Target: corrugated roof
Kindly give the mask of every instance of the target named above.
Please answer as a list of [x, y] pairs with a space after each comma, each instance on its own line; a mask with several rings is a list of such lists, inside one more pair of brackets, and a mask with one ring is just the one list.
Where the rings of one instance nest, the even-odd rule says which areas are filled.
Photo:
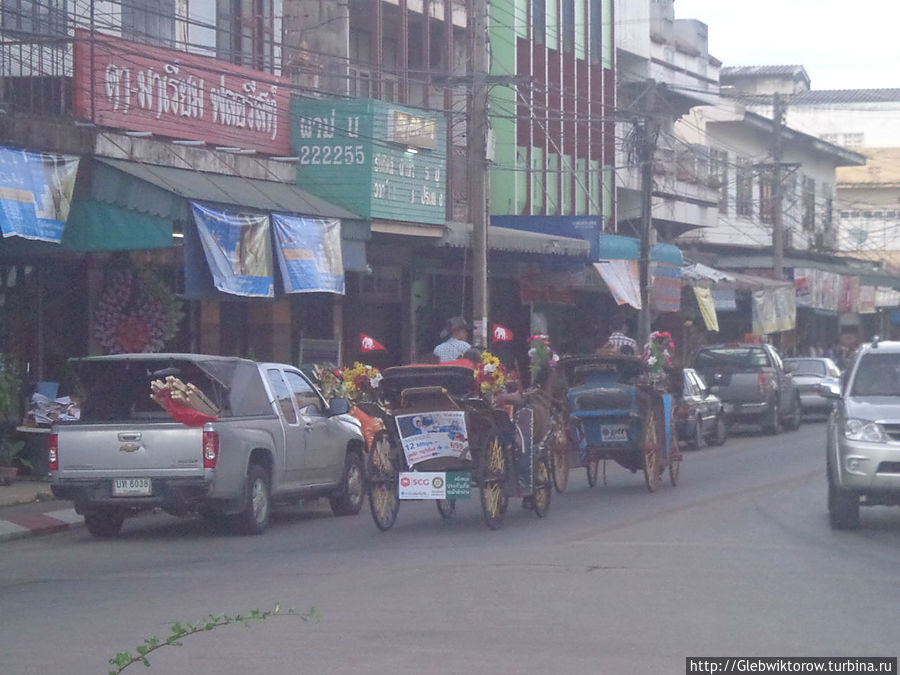
[[728, 66], [720, 68], [720, 79], [730, 76], [741, 77], [768, 76], [792, 76], [798, 74], [802, 74], [808, 81], [809, 77], [805, 69], [802, 65], [761, 65], [757, 66]]
[[[588, 259], [590, 255], [590, 244], [585, 240], [494, 226], [490, 226], [488, 233], [489, 250], [568, 256]], [[468, 223], [448, 222], [445, 235], [434, 244], [461, 248], [472, 246], [472, 225]]]
[[900, 102], [900, 88], [881, 88], [879, 89], [852, 89], [830, 90], [813, 90], [797, 93], [788, 98], [790, 106], [803, 105], [855, 103]]
[[[196, 200], [228, 204], [263, 210], [348, 219], [359, 219], [356, 214], [313, 195], [292, 184], [146, 164], [114, 159], [99, 158], [99, 163], [186, 200]], [[130, 188], [126, 181], [116, 180], [106, 170], [104, 179], [94, 181], [94, 196], [99, 200], [151, 214], [171, 216], [176, 209], [183, 211], [181, 205], [172, 204], [170, 198], [160, 205], [158, 191], [141, 192]]]

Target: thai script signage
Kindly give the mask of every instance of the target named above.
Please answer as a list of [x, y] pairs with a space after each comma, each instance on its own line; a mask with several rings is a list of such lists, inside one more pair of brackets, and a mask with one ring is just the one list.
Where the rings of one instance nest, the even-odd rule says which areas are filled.
[[285, 81], [275, 75], [188, 53], [154, 47], [104, 35], [94, 35], [93, 40], [87, 31], [77, 30], [74, 51], [75, 86], [74, 99], [75, 117], [101, 125], [151, 133], [181, 139], [205, 141], [213, 145], [252, 149], [269, 154], [286, 155], [290, 152], [290, 135], [288, 122], [290, 91]]
[[365, 99], [343, 100], [314, 100], [295, 97], [292, 103], [291, 131], [293, 154], [298, 155], [297, 184], [312, 193], [367, 218], [434, 224], [443, 224], [446, 219], [446, 189], [445, 122], [441, 116], [379, 101]]

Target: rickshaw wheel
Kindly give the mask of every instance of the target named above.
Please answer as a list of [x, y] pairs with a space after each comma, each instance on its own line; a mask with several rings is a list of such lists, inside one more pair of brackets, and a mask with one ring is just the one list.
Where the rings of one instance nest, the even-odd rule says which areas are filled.
[[586, 470], [589, 487], [595, 487], [598, 482], [600, 460], [590, 455], [589, 454], [586, 465]]
[[561, 419], [561, 415], [554, 415], [553, 419], [554, 429], [550, 437], [549, 458], [549, 467], [553, 485], [557, 493], [563, 493], [567, 489], [570, 467], [569, 457], [571, 441], [571, 436], [575, 431], [569, 429], [565, 421]]
[[383, 431], [379, 431], [373, 440], [368, 469], [370, 510], [376, 526], [382, 531], [390, 529], [395, 523], [399, 508], [398, 479], [398, 471], [388, 434]]
[[672, 486], [677, 486], [680, 478], [680, 468], [683, 455], [679, 448], [679, 442], [674, 424], [671, 425], [671, 441], [669, 457], [669, 475]]
[[656, 408], [651, 405], [648, 414], [645, 425], [643, 439], [643, 465], [646, 487], [650, 492], [654, 492], [660, 483], [660, 450], [658, 422], [658, 414]]
[[441, 499], [436, 501], [438, 511], [443, 519], [448, 519], [454, 516], [456, 512], [456, 499]]
[[508, 497], [506, 493], [507, 454], [502, 437], [495, 429], [488, 433], [481, 455], [480, 495], [484, 520], [489, 529], [496, 529], [501, 526], [508, 503]]
[[544, 457], [540, 457], [535, 460], [534, 471], [534, 482], [533, 505], [535, 513], [538, 517], [544, 517], [550, 508], [553, 487], [549, 465], [548, 461]]

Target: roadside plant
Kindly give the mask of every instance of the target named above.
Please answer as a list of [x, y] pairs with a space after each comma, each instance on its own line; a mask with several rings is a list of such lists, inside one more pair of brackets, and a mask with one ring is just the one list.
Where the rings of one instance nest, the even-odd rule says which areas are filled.
[[235, 624], [241, 624], [247, 627], [254, 623], [260, 623], [276, 616], [297, 616], [303, 621], [319, 621], [321, 617], [320, 611], [313, 607], [306, 614], [298, 615], [292, 608], [281, 614], [280, 607], [277, 603], [272, 610], [263, 611], [258, 609], [252, 610], [247, 614], [209, 616], [195, 623], [187, 623], [177, 622], [171, 625], [169, 637], [163, 638], [155, 636], [147, 638], [135, 648], [135, 653], [127, 652], [119, 652], [107, 661], [115, 668], [109, 671], [109, 675], [117, 675], [136, 663], [142, 663], [145, 667], [150, 667], [149, 655], [165, 647], [181, 647], [184, 639], [196, 634]]

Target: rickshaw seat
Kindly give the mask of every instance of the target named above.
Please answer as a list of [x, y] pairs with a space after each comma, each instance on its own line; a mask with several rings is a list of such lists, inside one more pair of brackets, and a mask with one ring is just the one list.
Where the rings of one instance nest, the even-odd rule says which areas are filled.
[[404, 413], [433, 411], [438, 410], [460, 410], [458, 403], [452, 398], [447, 390], [440, 386], [425, 386], [423, 387], [414, 387], [403, 389], [401, 393], [401, 408]]

